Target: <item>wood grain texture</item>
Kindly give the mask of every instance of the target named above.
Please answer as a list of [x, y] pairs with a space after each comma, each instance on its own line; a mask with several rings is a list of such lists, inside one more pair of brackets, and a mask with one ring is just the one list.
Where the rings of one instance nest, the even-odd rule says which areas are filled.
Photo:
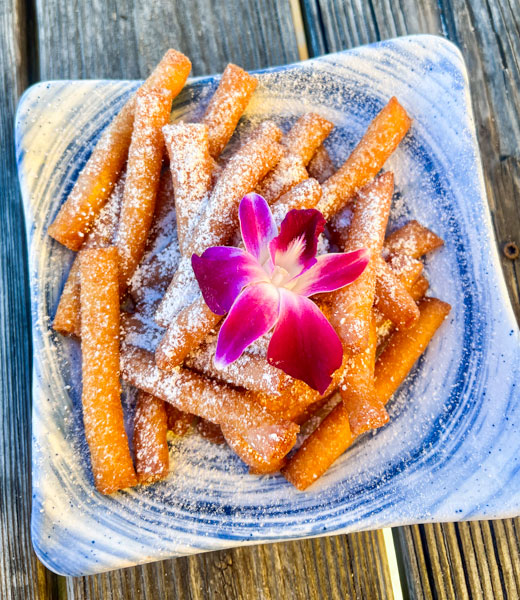
[[512, 260], [505, 257], [502, 252], [504, 245], [513, 240], [520, 247], [520, 120], [520, 0], [475, 0], [468, 2], [461, 0], [443, 0], [444, 20], [447, 36], [459, 46], [465, 58], [469, 71], [473, 105], [486, 183], [486, 188], [505, 275], [517, 318], [520, 319], [520, 259]]
[[[500, 252], [509, 240], [520, 245], [520, 154], [518, 141], [520, 137], [520, 3], [516, 0], [447, 0], [422, 2], [381, 0], [336, 2], [332, 0], [304, 0], [304, 14], [311, 54], [337, 51], [360, 44], [407, 34], [426, 33], [445, 35], [461, 48], [469, 70], [473, 105], [488, 197], [504, 272], [517, 318], [520, 314], [519, 282], [520, 260], [509, 260]], [[393, 533], [399, 543], [403, 574], [411, 598], [519, 598], [520, 534], [518, 519], [501, 521], [417, 526], [400, 528]]]
[[404, 569], [411, 597], [428, 599], [433, 598], [458, 598], [520, 598], [520, 519], [503, 520], [450, 524], [405, 527], [397, 530], [397, 535], [402, 547], [409, 550], [403, 554]]
[[412, 0], [346, 0], [302, 0], [304, 21], [308, 39], [310, 54], [314, 56], [338, 51], [357, 46], [412, 33], [428, 33], [442, 35], [442, 23], [438, 3], [431, 0], [419, 2]]
[[393, 599], [381, 532], [369, 532], [350, 536], [339, 536], [279, 544], [240, 548], [156, 563], [103, 575], [67, 580], [68, 599], [90, 600], [109, 597], [115, 600], [127, 600], [134, 589], [138, 598], [153, 600], [159, 597], [183, 600], [218, 600], [222, 599], [267, 600], [289, 599], [294, 600], [321, 599], [340, 600], [374, 598]]
[[30, 318], [23, 216], [17, 181], [14, 151], [13, 126], [16, 103], [27, 82], [25, 19], [26, 15], [22, 3], [14, 0], [0, 0], [0, 155], [1, 159], [0, 188], [2, 195], [2, 213], [0, 239], [0, 479], [0, 595], [3, 600], [49, 598], [57, 588], [57, 578], [45, 569], [36, 559], [32, 551], [29, 533], [30, 505], [31, 490], [30, 485], [30, 345], [29, 328]]
[[207, 0], [186, 0], [143, 2], [128, 0], [99, 0], [64, 3], [57, 0], [36, 0], [38, 39], [39, 75], [42, 80], [61, 78], [123, 78], [128, 79], [144, 77], [159, 60], [166, 49], [172, 47], [188, 55], [193, 65], [193, 75], [221, 72], [228, 62], [233, 62], [248, 70], [296, 61], [299, 57], [296, 36], [288, 3], [269, 0], [258, 3], [253, 1], [231, 0], [224, 3]]

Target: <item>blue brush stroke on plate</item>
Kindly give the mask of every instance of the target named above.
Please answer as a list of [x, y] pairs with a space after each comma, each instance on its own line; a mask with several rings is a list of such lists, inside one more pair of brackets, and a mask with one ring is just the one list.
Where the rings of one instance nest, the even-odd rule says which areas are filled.
[[[426, 261], [432, 294], [450, 302], [454, 310], [390, 405], [391, 422], [375, 434], [364, 435], [308, 492], [297, 492], [281, 476], [251, 477], [242, 463], [225, 448], [216, 447], [194, 435], [176, 444], [171, 457], [175, 466], [165, 482], [104, 497], [93, 489], [86, 446], [82, 438], [78, 344], [53, 333], [49, 326], [73, 254], [46, 236], [46, 230], [73, 184], [100, 133], [135, 88], [137, 82], [69, 81], [41, 83], [29, 89], [20, 102], [16, 122], [16, 150], [26, 218], [31, 280], [34, 360], [32, 541], [39, 557], [55, 573], [85, 575], [165, 558], [245, 544], [283, 540], [415, 523], [515, 516], [520, 512], [520, 413], [518, 383], [520, 371], [519, 336], [497, 255], [486, 198], [464, 64], [457, 47], [435, 36], [411, 36], [258, 73], [261, 84], [248, 108], [246, 122], [272, 116], [285, 127], [301, 113], [316, 110], [338, 125], [327, 144], [338, 165], [346, 157], [372, 118], [393, 94], [397, 96], [413, 118], [412, 130], [385, 166], [396, 174], [394, 224], [415, 217], [443, 237], [447, 245]], [[197, 112], [197, 102], [206, 102], [216, 78], [194, 79], [174, 104], [174, 116]]]

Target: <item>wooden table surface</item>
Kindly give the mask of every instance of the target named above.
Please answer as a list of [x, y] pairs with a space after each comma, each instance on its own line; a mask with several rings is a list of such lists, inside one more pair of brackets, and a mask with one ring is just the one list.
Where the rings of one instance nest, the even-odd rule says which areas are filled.
[[[27, 86], [40, 80], [64, 78], [143, 78], [168, 47], [175, 47], [191, 57], [194, 75], [220, 72], [229, 60], [249, 69], [276, 65], [397, 36], [418, 33], [443, 35], [459, 45], [467, 61], [488, 196], [503, 268], [516, 314], [520, 316], [520, 259], [507, 259], [504, 247], [520, 244], [520, 0], [183, 0], [70, 0], [0, 0], [0, 139], [2, 211], [0, 245], [0, 417], [0, 597], [5, 600], [170, 598], [197, 599], [447, 598], [520, 598], [520, 519], [498, 521], [401, 527], [384, 536], [381, 531], [208, 553], [84, 578], [62, 578], [45, 569], [33, 554], [30, 539], [30, 392], [31, 370], [30, 316], [22, 206], [17, 183], [13, 145], [13, 118], [17, 100]], [[394, 550], [399, 564], [399, 576], [391, 576]]]

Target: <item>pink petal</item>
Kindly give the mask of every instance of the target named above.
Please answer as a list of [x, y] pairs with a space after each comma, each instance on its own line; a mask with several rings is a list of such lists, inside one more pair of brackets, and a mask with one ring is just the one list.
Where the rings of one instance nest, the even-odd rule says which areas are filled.
[[215, 365], [219, 368], [223, 368], [238, 358], [246, 347], [273, 327], [277, 320], [279, 309], [279, 298], [278, 289], [270, 283], [261, 282], [247, 287], [241, 292], [233, 305], [220, 330], [218, 338], [215, 359]]
[[314, 209], [299, 210], [295, 209], [288, 212], [280, 227], [280, 234], [270, 242], [269, 247], [273, 263], [287, 271], [293, 277], [312, 266], [316, 261], [315, 257], [317, 249], [318, 238], [324, 229], [325, 220], [320, 212]]
[[295, 281], [291, 290], [295, 293], [305, 296], [310, 296], [317, 293], [333, 291], [345, 286], [351, 283], [357, 279], [365, 269], [369, 262], [370, 254], [368, 250], [363, 248], [349, 253], [345, 253], [327, 254], [319, 256], [316, 263], [299, 277]]
[[239, 207], [239, 218], [242, 237], [246, 250], [259, 260], [262, 264], [268, 256], [268, 243], [277, 235], [278, 231], [268, 204], [263, 197], [255, 193], [249, 193], [242, 200]]
[[342, 346], [337, 334], [318, 307], [309, 299], [280, 287], [280, 315], [270, 342], [267, 356], [269, 363], [281, 369], [291, 376], [302, 380], [323, 394], [332, 381], [331, 374], [341, 366], [343, 353]]
[[222, 315], [228, 312], [244, 286], [255, 282], [267, 280], [267, 275], [255, 258], [245, 251], [241, 249], [230, 247], [217, 247], [208, 248], [201, 257], [192, 254], [192, 267], [206, 303], [214, 313]]

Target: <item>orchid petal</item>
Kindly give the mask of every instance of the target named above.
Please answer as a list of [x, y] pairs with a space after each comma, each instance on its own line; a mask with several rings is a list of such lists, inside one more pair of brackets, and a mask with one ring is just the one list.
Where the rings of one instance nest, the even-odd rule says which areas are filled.
[[313, 265], [316, 261], [316, 255], [318, 239], [324, 228], [325, 220], [321, 213], [314, 209], [301, 210], [295, 209], [288, 212], [281, 225], [279, 235], [270, 242], [269, 247], [272, 260], [275, 265], [286, 271], [291, 278], [298, 275]]
[[343, 353], [342, 346], [337, 334], [318, 307], [309, 299], [282, 288], [279, 288], [280, 302], [279, 317], [270, 342], [267, 355], [269, 363], [281, 369], [291, 376], [304, 381], [311, 387], [323, 394], [332, 381], [331, 374], [341, 366]]
[[310, 296], [317, 293], [334, 291], [353, 282], [362, 274], [369, 262], [370, 254], [368, 250], [362, 249], [347, 253], [332, 253], [319, 256], [316, 263], [299, 277], [295, 281], [291, 290], [295, 293], [305, 296]]
[[268, 256], [268, 243], [277, 235], [278, 231], [268, 204], [263, 197], [255, 193], [249, 193], [242, 200], [239, 207], [239, 218], [242, 237], [246, 250], [256, 258], [262, 264]]
[[277, 321], [279, 309], [279, 290], [270, 283], [261, 282], [247, 287], [240, 293], [223, 323], [219, 333], [214, 364], [219, 368], [223, 368], [238, 358], [247, 346], [270, 330]]
[[211, 247], [204, 252], [202, 256], [192, 255], [192, 267], [206, 304], [214, 313], [222, 315], [227, 313], [245, 285], [261, 281], [267, 281], [267, 275], [256, 259], [244, 250], [231, 247]]

